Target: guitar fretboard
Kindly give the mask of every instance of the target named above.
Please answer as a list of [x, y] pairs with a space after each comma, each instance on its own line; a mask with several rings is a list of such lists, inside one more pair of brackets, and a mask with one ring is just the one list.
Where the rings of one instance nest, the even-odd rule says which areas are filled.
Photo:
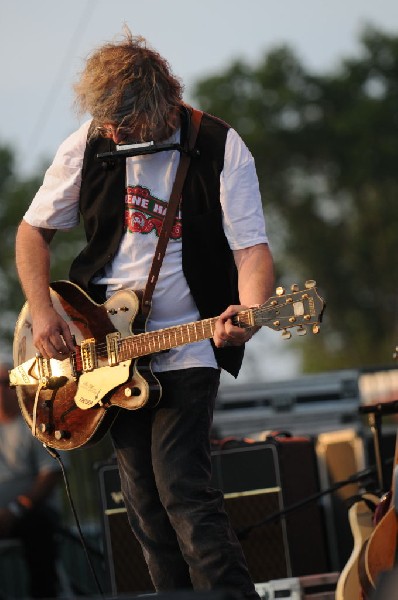
[[[119, 341], [119, 360], [127, 360], [167, 350], [179, 346], [204, 340], [213, 337], [216, 322], [219, 317], [215, 317], [198, 321], [154, 331], [135, 335], [124, 338]], [[238, 314], [239, 320], [239, 324], [246, 325], [250, 325], [250, 311], [243, 311]]]

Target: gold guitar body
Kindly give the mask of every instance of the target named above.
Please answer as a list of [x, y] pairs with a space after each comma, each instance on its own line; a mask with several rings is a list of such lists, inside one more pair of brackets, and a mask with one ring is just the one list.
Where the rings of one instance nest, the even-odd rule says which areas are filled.
[[[81, 366], [75, 364], [73, 357], [60, 361], [53, 359], [49, 361], [37, 360], [32, 338], [32, 323], [27, 302], [19, 315], [15, 330], [13, 354], [15, 368], [10, 376], [11, 383], [15, 383], [22, 415], [35, 436], [47, 446], [63, 450], [69, 450], [97, 442], [104, 434], [118, 413], [117, 408], [138, 409], [148, 404], [153, 407], [159, 400], [161, 395], [160, 387], [150, 368], [150, 357], [143, 357], [138, 360], [124, 360], [110, 367], [108, 353], [98, 354], [95, 368], [81, 373]], [[55, 282], [50, 289], [53, 306], [67, 322], [78, 346], [93, 338], [104, 349], [109, 349], [109, 334], [111, 341], [113, 335], [131, 336], [133, 332], [138, 333], [143, 332], [145, 324], [139, 317], [139, 296], [130, 290], [123, 290], [114, 294], [108, 301], [101, 305], [95, 304], [80, 288], [69, 282]], [[88, 363], [90, 359], [90, 344], [86, 351]]]

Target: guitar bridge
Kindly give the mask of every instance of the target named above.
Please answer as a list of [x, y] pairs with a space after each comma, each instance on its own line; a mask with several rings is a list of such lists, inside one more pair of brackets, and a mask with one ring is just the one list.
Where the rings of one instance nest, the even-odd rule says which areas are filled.
[[44, 359], [40, 354], [36, 354], [36, 361], [38, 374], [38, 378], [42, 388], [46, 388], [49, 387], [52, 375], [50, 359]]
[[61, 370], [57, 368], [59, 361], [55, 361], [51, 359], [47, 359], [42, 357], [42, 355], [38, 354], [36, 356], [36, 361], [38, 377], [39, 384], [41, 389], [56, 389], [63, 386], [67, 380], [67, 376]]

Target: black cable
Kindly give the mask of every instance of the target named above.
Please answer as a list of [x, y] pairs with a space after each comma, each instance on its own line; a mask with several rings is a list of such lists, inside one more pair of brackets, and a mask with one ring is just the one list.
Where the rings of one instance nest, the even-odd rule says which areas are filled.
[[[239, 540], [245, 539], [250, 533], [254, 529], [278, 520], [290, 513], [303, 507], [317, 500], [326, 495], [330, 494], [343, 487], [362, 480], [365, 480], [371, 476], [376, 474], [376, 466], [373, 466], [358, 472], [352, 475], [348, 478], [337, 482], [328, 488], [309, 496], [303, 500], [293, 504], [280, 511], [272, 513], [259, 522], [255, 523], [243, 528], [235, 530], [235, 532]], [[392, 458], [385, 462], [389, 463], [393, 460]]]
[[75, 521], [79, 536], [80, 541], [82, 545], [88, 564], [100, 596], [104, 598], [104, 594], [99, 581], [93, 565], [91, 559], [87, 546], [80, 524], [76, 509], [75, 508], [72, 496], [70, 492], [70, 488], [64, 465], [58, 452], [54, 449], [49, 447], [45, 444], [43, 444], [44, 447], [54, 459], [56, 459], [60, 466], [62, 472], [65, 485], [65, 488], [70, 505]]

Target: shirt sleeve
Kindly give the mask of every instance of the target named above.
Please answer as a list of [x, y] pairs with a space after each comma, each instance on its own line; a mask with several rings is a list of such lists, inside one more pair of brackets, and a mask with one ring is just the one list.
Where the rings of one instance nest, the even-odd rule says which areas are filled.
[[81, 182], [81, 173], [88, 132], [90, 121], [86, 121], [77, 131], [72, 134], [60, 145], [52, 163], [46, 172], [41, 186], [36, 194], [23, 218], [30, 225], [47, 229], [70, 229], [79, 224], [79, 212], [78, 208]]
[[257, 174], [253, 157], [241, 138], [232, 127], [228, 132], [225, 151], [224, 166], [220, 179], [220, 197], [223, 213], [223, 225], [227, 239], [232, 250], [242, 249], [261, 243], [268, 243], [265, 220], [262, 205]]

